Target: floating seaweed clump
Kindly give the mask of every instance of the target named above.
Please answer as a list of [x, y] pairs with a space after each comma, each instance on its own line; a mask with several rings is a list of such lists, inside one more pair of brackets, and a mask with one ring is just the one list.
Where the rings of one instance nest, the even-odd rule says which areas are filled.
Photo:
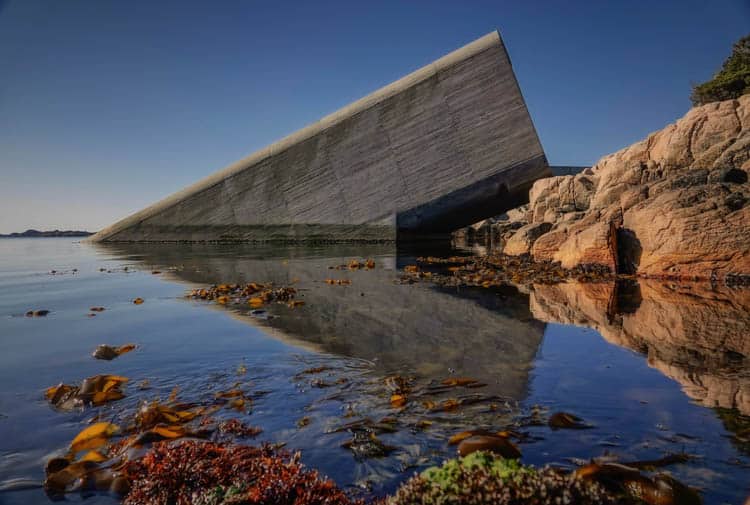
[[99, 345], [92, 354], [93, 358], [104, 360], [112, 360], [121, 355], [132, 351], [136, 349], [136, 345], [131, 343], [116, 347], [105, 344]]
[[190, 504], [213, 505], [283, 505], [350, 505], [361, 503], [352, 500], [332, 481], [322, 477], [316, 471], [307, 469], [300, 463], [298, 454], [290, 455], [276, 451], [268, 447], [255, 447], [233, 444], [221, 444], [191, 440], [178, 443], [158, 443], [142, 458], [127, 465], [126, 472], [131, 478], [132, 486], [124, 501], [124, 505], [186, 505]]
[[522, 284], [555, 284], [574, 279], [580, 282], [595, 282], [610, 281], [616, 277], [607, 266], [599, 265], [579, 265], [572, 269], [565, 269], [559, 263], [548, 261], [535, 261], [528, 256], [508, 256], [501, 254], [493, 254], [486, 256], [453, 257], [449, 258], [423, 257], [417, 258], [417, 262], [422, 266], [432, 266], [440, 270], [436, 272], [425, 271], [415, 264], [405, 267], [401, 282], [413, 282], [424, 279], [446, 286], [478, 286], [487, 288], [500, 286], [507, 283]]
[[257, 427], [249, 426], [236, 419], [229, 419], [218, 424], [218, 431], [221, 433], [234, 435], [242, 437], [254, 437], [261, 433], [262, 429]]
[[274, 288], [272, 284], [262, 284], [253, 282], [246, 284], [223, 284], [215, 285], [205, 288], [195, 289], [189, 292], [185, 297], [195, 299], [210, 300], [222, 305], [246, 303], [256, 308], [272, 302], [287, 303], [291, 307], [304, 305], [304, 303], [294, 299], [298, 291], [293, 287], [284, 287]]
[[574, 476], [563, 474], [550, 468], [536, 469], [524, 466], [514, 460], [498, 458], [483, 452], [476, 452], [466, 457], [448, 461], [440, 467], [433, 467], [412, 478], [400, 487], [396, 493], [384, 502], [388, 505], [477, 505], [532, 504], [538, 505], [566, 503], [579, 505], [596, 504], [635, 503], [612, 495], [595, 482], [588, 482]]
[[329, 266], [328, 269], [345, 270], [355, 270], [364, 269], [371, 270], [375, 268], [376, 264], [373, 259], [367, 259], [361, 261], [357, 259], [352, 259], [346, 264], [342, 264], [334, 266]]
[[89, 405], [99, 406], [111, 401], [115, 401], [126, 397], [121, 389], [122, 385], [128, 382], [128, 378], [114, 375], [97, 375], [85, 379], [80, 386], [64, 384], [59, 384], [49, 388], [45, 391], [45, 395], [50, 404], [62, 410], [71, 410]]

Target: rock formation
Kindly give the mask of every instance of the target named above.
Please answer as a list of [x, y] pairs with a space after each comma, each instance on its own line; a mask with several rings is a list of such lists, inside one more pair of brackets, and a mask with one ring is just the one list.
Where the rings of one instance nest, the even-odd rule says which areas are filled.
[[499, 244], [502, 247], [515, 232], [517, 230], [528, 223], [529, 208], [527, 204], [511, 209], [501, 215], [485, 219], [469, 226], [455, 231], [452, 238], [460, 243], [479, 243], [487, 245]]
[[606, 265], [618, 273], [636, 273], [640, 275], [688, 279], [716, 279], [750, 275], [750, 184], [747, 179], [750, 168], [750, 95], [743, 95], [739, 99], [713, 103], [691, 109], [683, 118], [633, 145], [603, 158], [594, 166], [576, 175], [553, 177], [536, 181], [531, 190], [527, 225], [520, 227], [507, 242], [505, 252], [513, 255], [529, 253], [537, 260], [560, 261], [564, 267], [595, 263]]

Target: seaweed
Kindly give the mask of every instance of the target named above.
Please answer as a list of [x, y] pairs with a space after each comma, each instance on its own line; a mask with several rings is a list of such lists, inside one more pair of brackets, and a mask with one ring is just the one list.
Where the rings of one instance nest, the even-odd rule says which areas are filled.
[[386, 505], [467, 505], [542, 504], [574, 503], [579, 505], [596, 504], [635, 503], [635, 501], [624, 501], [608, 492], [596, 482], [589, 482], [575, 476], [562, 473], [550, 468], [536, 469], [522, 465], [514, 460], [498, 458], [484, 452], [476, 452], [463, 458], [448, 461], [441, 466], [428, 469], [421, 474], [413, 477], [400, 487], [394, 495], [386, 500]]
[[124, 501], [124, 505], [184, 505], [193, 504], [216, 505], [242, 504], [249, 505], [353, 505], [361, 502], [351, 500], [332, 480], [321, 477], [317, 471], [308, 469], [300, 463], [299, 453], [289, 454], [275, 450], [268, 446], [256, 447], [234, 444], [224, 444], [189, 440], [176, 443], [156, 443], [143, 458], [128, 463], [125, 469], [131, 480], [131, 489]]

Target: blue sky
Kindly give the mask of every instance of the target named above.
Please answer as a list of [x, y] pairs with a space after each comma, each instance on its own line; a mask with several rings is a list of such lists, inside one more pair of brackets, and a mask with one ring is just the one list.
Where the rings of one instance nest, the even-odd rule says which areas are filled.
[[81, 228], [95, 230], [145, 206], [425, 64], [497, 28], [507, 45], [523, 93], [551, 164], [589, 164], [682, 116], [688, 109], [690, 85], [710, 78], [730, 51], [732, 43], [750, 31], [750, 4], [748, 0], [691, 1], [522, 1], [388, 2], [324, 1], [306, 2], [99, 0], [0, 0], [0, 233], [30, 228]]

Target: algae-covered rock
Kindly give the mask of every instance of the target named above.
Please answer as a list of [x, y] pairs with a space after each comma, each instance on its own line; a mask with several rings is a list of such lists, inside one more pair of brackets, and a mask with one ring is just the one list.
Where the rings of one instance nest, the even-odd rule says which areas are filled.
[[515, 460], [499, 458], [484, 452], [475, 452], [463, 458], [449, 460], [439, 467], [433, 467], [407, 481], [395, 494], [385, 502], [389, 505], [468, 505], [540, 504], [574, 503], [581, 505], [627, 503], [609, 494], [598, 484], [548, 468], [538, 470], [521, 464]]

